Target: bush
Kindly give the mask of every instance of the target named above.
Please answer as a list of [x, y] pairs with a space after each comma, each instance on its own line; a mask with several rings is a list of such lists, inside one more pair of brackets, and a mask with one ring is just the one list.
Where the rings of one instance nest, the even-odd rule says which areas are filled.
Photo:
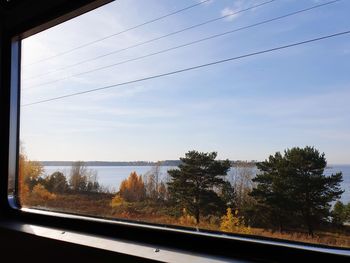
[[196, 225], [197, 223], [197, 222], [194, 216], [189, 215], [186, 209], [184, 207], [183, 212], [182, 216], [179, 219], [180, 224], [183, 225], [187, 226], [190, 225]]
[[111, 203], [111, 207], [114, 208], [119, 207], [126, 203], [124, 199], [118, 194], [112, 199]]
[[34, 186], [32, 193], [34, 197], [45, 200], [52, 200], [56, 199], [56, 195], [52, 193], [50, 193], [42, 184], [38, 184]]
[[250, 232], [250, 228], [245, 226], [244, 224], [244, 220], [238, 216], [238, 210], [235, 210], [234, 214], [232, 214], [232, 212], [231, 208], [228, 208], [227, 211], [226, 215], [223, 216], [222, 219], [220, 227], [220, 230], [225, 232], [242, 233], [249, 234]]

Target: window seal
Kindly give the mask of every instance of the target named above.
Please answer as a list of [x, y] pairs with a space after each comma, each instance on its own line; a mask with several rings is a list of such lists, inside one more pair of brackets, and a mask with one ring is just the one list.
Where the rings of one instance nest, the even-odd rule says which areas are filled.
[[206, 236], [210, 237], [236, 241], [241, 241], [261, 244], [268, 245], [286, 247], [296, 249], [307, 250], [338, 255], [345, 256], [350, 256], [350, 250], [345, 248], [335, 248], [321, 245], [318, 247], [310, 243], [310, 244], [299, 242], [287, 241], [289, 240], [278, 241], [277, 239], [267, 238], [255, 238], [243, 235], [236, 234], [232, 234], [220, 233], [216, 231], [194, 231], [193, 229], [185, 227], [167, 226], [163, 226], [149, 223], [145, 222], [140, 223], [129, 220], [124, 220], [122, 221], [117, 219], [115, 220], [103, 218], [98, 218], [81, 215], [77, 215], [66, 213], [29, 208], [22, 208], [21, 211], [25, 213], [31, 213], [39, 215], [45, 215], [53, 217], [66, 218], [90, 221], [98, 223], [115, 225], [116, 224], [127, 226], [135, 228], [148, 228], [151, 230], [155, 230], [168, 231], [175, 232], [187, 235], [191, 235]]

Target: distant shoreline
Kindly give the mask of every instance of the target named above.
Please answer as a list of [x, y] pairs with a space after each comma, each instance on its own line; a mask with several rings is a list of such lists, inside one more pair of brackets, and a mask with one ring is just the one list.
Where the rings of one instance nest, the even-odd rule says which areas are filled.
[[[153, 166], [157, 165], [157, 162], [139, 161], [87, 161], [83, 163], [87, 166]], [[71, 161], [40, 161], [40, 163], [44, 166], [71, 166], [75, 162]], [[159, 163], [160, 166], [177, 166], [180, 164], [180, 160], [167, 160]]]
[[[165, 160], [163, 161], [158, 162], [146, 161], [86, 161], [83, 163], [87, 166], [95, 166], [99, 167], [110, 166], [157, 166], [155, 165], [164, 166], [177, 166], [181, 164], [181, 160]], [[44, 166], [71, 166], [75, 162], [73, 161], [38, 161]], [[257, 162], [258, 161], [252, 160], [254, 161], [243, 161], [237, 160], [235, 161], [231, 161], [232, 166], [243, 164], [250, 166], [256, 166]], [[335, 166], [350, 166], [350, 164], [330, 164], [324, 169], [332, 169], [334, 165]]]
[[[87, 166], [157, 166], [155, 165], [164, 166], [177, 166], [181, 164], [181, 160], [166, 160], [158, 162], [144, 161], [88, 161], [83, 163]], [[38, 161], [44, 166], [71, 166], [75, 162], [71, 161]], [[256, 165], [256, 161], [231, 161], [232, 165], [243, 163], [249, 165], [255, 166]]]

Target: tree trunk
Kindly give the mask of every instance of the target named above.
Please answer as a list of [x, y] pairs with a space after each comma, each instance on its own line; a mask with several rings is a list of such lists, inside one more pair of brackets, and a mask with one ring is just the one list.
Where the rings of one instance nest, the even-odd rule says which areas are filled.
[[196, 207], [195, 211], [195, 215], [196, 223], [199, 224], [200, 220], [200, 216], [199, 207]]
[[279, 223], [279, 232], [282, 233], [283, 231], [283, 226], [280, 220]]
[[312, 220], [309, 215], [307, 215], [306, 220], [307, 225], [308, 229], [308, 234], [313, 237], [314, 237], [314, 233], [313, 224]]
[[311, 222], [308, 222], [308, 234], [312, 236], [313, 238], [314, 236], [313, 226]]
[[284, 230], [283, 224], [281, 216], [277, 216], [278, 218], [278, 223], [279, 231], [281, 234]]

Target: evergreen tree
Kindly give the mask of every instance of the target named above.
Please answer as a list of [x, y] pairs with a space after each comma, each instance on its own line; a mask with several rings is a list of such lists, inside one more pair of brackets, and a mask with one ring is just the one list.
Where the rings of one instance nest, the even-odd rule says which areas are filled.
[[342, 226], [348, 219], [349, 221], [349, 215], [347, 210], [347, 206], [342, 203], [341, 201], [337, 201], [334, 206], [332, 213], [332, 220], [333, 224], [340, 226]]
[[252, 180], [257, 184], [251, 194], [257, 201], [254, 211], [258, 211], [269, 217], [269, 219], [264, 221], [270, 221], [273, 225], [278, 227], [279, 231], [283, 231], [290, 218], [290, 214], [289, 211], [293, 209], [293, 205], [291, 201], [291, 188], [289, 187], [288, 180], [289, 175], [284, 157], [278, 152], [273, 156], [269, 156], [269, 159], [257, 164], [257, 167], [261, 172]]
[[308, 229], [309, 234], [313, 235], [314, 227], [330, 215], [331, 202], [338, 200], [344, 191], [340, 189], [340, 184], [342, 181], [342, 173], [338, 173], [327, 176], [324, 175], [324, 170], [327, 165], [325, 154], [320, 152], [312, 147], [307, 147], [303, 148], [295, 148], [285, 151], [285, 158], [289, 165], [292, 193], [291, 197], [294, 201], [296, 210], [300, 213]]
[[257, 183], [257, 187], [253, 189], [252, 194], [257, 200], [259, 204], [265, 205], [280, 222], [281, 224], [288, 219], [298, 220], [299, 217], [307, 228], [310, 235], [313, 235], [315, 226], [320, 223], [330, 215], [330, 203], [338, 199], [343, 192], [340, 187], [342, 180], [342, 173], [338, 173], [327, 176], [323, 174], [327, 164], [324, 153], [321, 153], [313, 147], [308, 147], [302, 148], [296, 147], [285, 151], [283, 156], [279, 153], [269, 157], [269, 159], [256, 165], [261, 172], [252, 180]]
[[168, 189], [171, 200], [180, 208], [185, 208], [189, 213], [195, 217], [197, 223], [200, 223], [200, 214], [214, 213], [225, 207], [224, 201], [218, 195], [225, 183], [224, 178], [230, 168], [230, 164], [229, 160], [222, 161], [216, 160], [217, 152], [205, 153], [194, 151], [189, 151], [184, 158], [180, 158], [181, 163], [177, 169], [169, 170], [170, 180], [168, 184]]
[[49, 192], [62, 193], [66, 192], [68, 189], [69, 188], [67, 180], [65, 176], [62, 172], [56, 171], [49, 176], [45, 178], [42, 183]]

